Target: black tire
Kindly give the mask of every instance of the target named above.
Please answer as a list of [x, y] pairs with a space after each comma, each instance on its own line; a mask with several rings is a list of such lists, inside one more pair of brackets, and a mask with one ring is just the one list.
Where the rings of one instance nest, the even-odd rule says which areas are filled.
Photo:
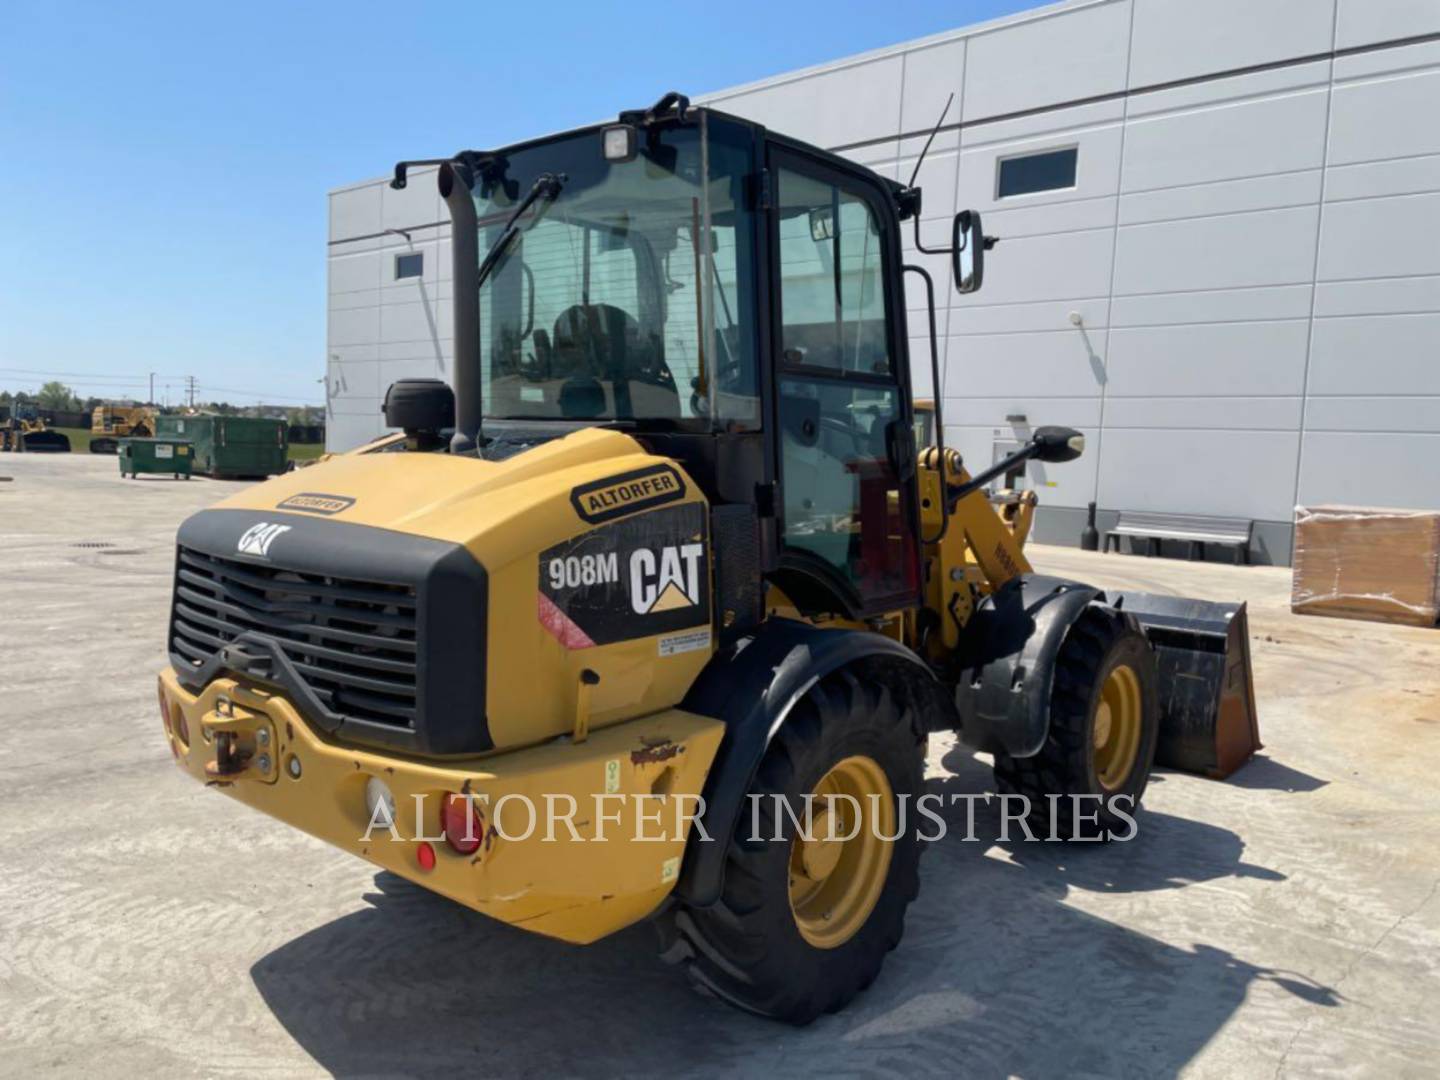
[[[1068, 633], [1059, 653], [1051, 699], [1049, 732], [1041, 751], [1028, 758], [1016, 758], [1000, 752], [995, 755], [994, 775], [1001, 795], [1024, 795], [1030, 803], [1029, 825], [1036, 837], [1109, 839], [1111, 834], [1128, 835], [1133, 828], [1124, 815], [1135, 816], [1151, 772], [1159, 731], [1158, 680], [1154, 653], [1145, 636], [1116, 611], [1092, 606], [1084, 611]], [[1101, 783], [1094, 750], [1095, 726], [1104, 685], [1111, 672], [1124, 665], [1132, 669], [1138, 682], [1140, 703], [1140, 732], [1132, 766], [1124, 780], [1108, 788]], [[1051, 795], [1061, 796], [1052, 815]]]
[[[906, 704], [902, 685], [886, 683], [884, 670], [861, 665], [823, 679], [797, 705], [772, 742], [752, 784], [751, 795], [762, 795], [759, 839], [753, 839], [749, 799], [728, 849], [722, 897], [712, 908], [692, 908], [676, 903], [658, 918], [664, 960], [683, 965], [696, 988], [756, 1014], [801, 1025], [842, 1007], [873, 982], [887, 955], [901, 940], [907, 906], [917, 896], [919, 849], [913, 801], [922, 792], [925, 739], [916, 710]], [[773, 795], [789, 797], [803, 821], [803, 799], [836, 763], [855, 755], [867, 756], [882, 768], [904, 814], [904, 831], [893, 843], [884, 884], [872, 910], [850, 938], [832, 948], [815, 947], [802, 936], [791, 907], [789, 888], [793, 823], [781, 816], [778, 834]]]

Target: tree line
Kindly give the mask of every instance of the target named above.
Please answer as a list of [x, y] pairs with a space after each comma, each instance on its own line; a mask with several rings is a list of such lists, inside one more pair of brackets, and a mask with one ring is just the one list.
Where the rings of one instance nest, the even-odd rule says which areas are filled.
[[[82, 398], [69, 386], [58, 380], [47, 381], [37, 392], [0, 390], [0, 407], [28, 404], [57, 412], [76, 412], [91, 413], [96, 408], [113, 402], [118, 399], [92, 396]], [[292, 407], [283, 410], [288, 423], [299, 425], [323, 423], [323, 410]], [[223, 402], [197, 403], [197, 409], [222, 415], [244, 415], [263, 407], [238, 406]], [[266, 408], [267, 414], [275, 410]]]

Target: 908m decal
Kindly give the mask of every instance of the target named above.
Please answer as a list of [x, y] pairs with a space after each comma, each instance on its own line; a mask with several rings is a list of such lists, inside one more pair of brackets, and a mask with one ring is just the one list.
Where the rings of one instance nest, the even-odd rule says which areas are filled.
[[639, 514], [599, 528], [540, 553], [538, 612], [542, 625], [568, 648], [582, 648], [708, 625], [710, 617], [706, 520], [703, 504], [693, 503]]

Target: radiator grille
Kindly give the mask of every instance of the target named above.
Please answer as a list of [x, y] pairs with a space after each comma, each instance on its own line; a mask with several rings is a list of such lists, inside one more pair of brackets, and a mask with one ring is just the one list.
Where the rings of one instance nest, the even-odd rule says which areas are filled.
[[415, 728], [417, 701], [417, 598], [414, 586], [353, 580], [235, 561], [180, 547], [178, 557], [171, 635], [171, 653], [196, 668], [242, 633], [255, 632], [273, 640], [324, 707], [335, 714], [399, 728]]

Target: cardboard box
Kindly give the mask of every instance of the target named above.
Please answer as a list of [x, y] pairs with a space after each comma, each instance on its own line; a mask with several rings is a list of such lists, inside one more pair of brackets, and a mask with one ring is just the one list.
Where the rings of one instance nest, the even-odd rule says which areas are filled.
[[1440, 512], [1340, 506], [1297, 507], [1292, 592], [1292, 612], [1400, 623], [1428, 627], [1435, 626], [1440, 615]]

